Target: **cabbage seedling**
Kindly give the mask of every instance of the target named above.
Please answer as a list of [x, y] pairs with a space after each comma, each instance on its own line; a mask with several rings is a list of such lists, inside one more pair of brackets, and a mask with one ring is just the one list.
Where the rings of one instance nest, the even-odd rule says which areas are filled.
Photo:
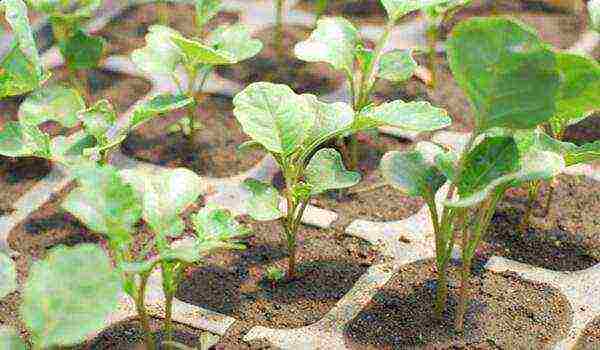
[[[459, 302], [455, 327], [462, 332], [468, 289], [468, 283], [473, 255], [505, 190], [516, 183], [546, 179], [556, 175], [564, 168], [564, 160], [558, 153], [519, 146], [511, 133], [521, 130], [530, 130], [549, 120], [555, 113], [555, 100], [559, 87], [559, 77], [555, 55], [538, 37], [534, 30], [518, 22], [501, 18], [476, 18], [457, 24], [448, 42], [448, 57], [454, 77], [470, 99], [475, 111], [474, 120], [475, 127], [469, 140], [458, 155], [430, 143], [420, 143], [414, 150], [406, 152], [388, 152], [381, 161], [382, 172], [391, 185], [411, 196], [422, 197], [428, 205], [435, 236], [436, 260], [438, 279], [435, 311], [441, 318], [447, 299], [447, 269], [456, 241], [460, 242], [462, 265]], [[447, 195], [435, 195], [446, 180], [450, 182]], [[502, 135], [497, 128], [508, 129], [508, 135]]]
[[[219, 249], [240, 249], [244, 247], [236, 241], [249, 233], [247, 229], [236, 222], [227, 210], [207, 206], [191, 217], [195, 235], [184, 244], [172, 245], [169, 239], [181, 236], [185, 226], [180, 214], [197, 199], [200, 193], [199, 180], [193, 172], [185, 169], [164, 170], [158, 173], [142, 169], [127, 169], [120, 172], [110, 166], [80, 167], [75, 173], [80, 185], [63, 201], [63, 207], [93, 231], [104, 235], [108, 240], [115, 262], [121, 273], [123, 289], [133, 300], [145, 334], [145, 344], [148, 349], [156, 348], [151, 333], [145, 301], [146, 291], [151, 274], [155, 268], [159, 267], [162, 275], [162, 288], [165, 298], [165, 321], [164, 326], [168, 341], [172, 341], [172, 301], [187, 267], [202, 261], [202, 257]], [[148, 241], [142, 241], [135, 235], [136, 226], [142, 218], [154, 235]]]
[[[60, 348], [82, 343], [90, 333], [99, 331], [105, 326], [107, 317], [117, 309], [118, 296], [121, 290], [119, 274], [112, 266], [108, 257], [100, 247], [90, 244], [82, 244], [74, 247], [59, 246], [51, 250], [44, 260], [34, 262], [22, 291], [22, 299], [19, 310], [20, 316], [31, 336], [32, 349], [36, 350]], [[17, 289], [15, 268], [11, 259], [0, 252], [0, 275], [3, 279], [0, 294], [0, 298]], [[27, 349], [25, 343], [11, 327], [0, 327], [0, 349], [23, 350]]]
[[[177, 31], [168, 27], [156, 25], [149, 28], [149, 33], [146, 37], [146, 46], [133, 52], [130, 57], [140, 70], [153, 75], [166, 75], [171, 77], [177, 84], [181, 93], [194, 99], [194, 103], [188, 107], [188, 116], [172, 127], [170, 131], [181, 131], [193, 141], [197, 129], [201, 128], [200, 122], [194, 118], [196, 108], [200, 103], [198, 96], [212, 71], [216, 66], [231, 65], [243, 61], [256, 55], [262, 48], [262, 44], [259, 40], [251, 38], [248, 29], [242, 24], [220, 26], [209, 34], [205, 39], [197, 38], [187, 38]], [[217, 15], [221, 7], [221, 2], [214, 0], [206, 0], [196, 2], [196, 22], [198, 30], [202, 32], [204, 27], [210, 19]], [[186, 72], [187, 80], [185, 86], [179, 78], [176, 70], [181, 65]]]
[[245, 132], [253, 139], [246, 144], [261, 147], [273, 156], [282, 171], [285, 182], [285, 188], [282, 193], [286, 203], [285, 210], [280, 209], [278, 191], [269, 185], [253, 179], [244, 182], [252, 196], [248, 201], [248, 214], [255, 219], [261, 221], [279, 220], [283, 228], [282, 240], [286, 242], [288, 250], [288, 278], [295, 279], [296, 269], [297, 232], [304, 212], [311, 197], [329, 190], [351, 187], [360, 181], [360, 174], [345, 170], [340, 153], [331, 148], [323, 148], [324, 144], [338, 137], [386, 125], [390, 125], [417, 132], [439, 129], [450, 125], [450, 119], [444, 110], [436, 108], [425, 102], [408, 102], [396, 101], [364, 109], [358, 114], [347, 103], [322, 103], [313, 95], [308, 94], [298, 95], [286, 85], [259, 82], [250, 85], [234, 97], [234, 114]]

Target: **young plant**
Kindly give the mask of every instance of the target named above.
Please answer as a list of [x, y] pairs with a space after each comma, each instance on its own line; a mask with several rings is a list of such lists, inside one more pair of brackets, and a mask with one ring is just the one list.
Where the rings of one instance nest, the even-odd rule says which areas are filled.
[[315, 96], [310, 94], [298, 95], [285, 85], [262, 82], [249, 85], [234, 98], [234, 114], [245, 132], [253, 139], [247, 144], [261, 147], [273, 156], [281, 169], [285, 182], [285, 188], [282, 193], [286, 204], [283, 210], [279, 207], [280, 200], [277, 190], [269, 185], [253, 179], [248, 180], [244, 183], [252, 195], [248, 202], [248, 214], [255, 219], [262, 221], [279, 220], [283, 228], [283, 239], [288, 245], [288, 278], [293, 279], [296, 275], [297, 232], [306, 207], [313, 196], [329, 190], [351, 187], [360, 181], [360, 174], [345, 170], [340, 154], [332, 148], [321, 148], [328, 142], [342, 136], [387, 125], [417, 132], [440, 129], [449, 125], [450, 120], [445, 111], [432, 107], [428, 102], [408, 102], [396, 101], [364, 109], [358, 114], [347, 103], [335, 103], [329, 104], [318, 101]]
[[[447, 299], [447, 269], [456, 241], [460, 241], [462, 264], [459, 302], [456, 318], [456, 328], [462, 332], [468, 292], [468, 283], [473, 255], [487, 228], [498, 203], [507, 188], [518, 183], [550, 178], [564, 169], [564, 161], [560, 154], [518, 144], [512, 134], [520, 130], [530, 130], [549, 120], [555, 113], [555, 97], [558, 91], [559, 80], [554, 53], [542, 43], [533, 30], [518, 22], [500, 18], [475, 18], [457, 25], [448, 41], [448, 55], [451, 69], [457, 82], [469, 97], [474, 108], [474, 129], [469, 140], [458, 155], [451, 151], [446, 152], [439, 147], [429, 143], [421, 143], [411, 152], [388, 152], [381, 161], [382, 172], [391, 185], [412, 196], [420, 196], [427, 202], [434, 231], [438, 279], [435, 311], [441, 318]], [[447, 194], [435, 195], [445, 181], [450, 182]]]
[[[383, 32], [377, 41], [374, 50], [365, 48], [357, 30], [348, 20], [340, 17], [325, 17], [317, 21], [317, 27], [306, 41], [298, 43], [295, 47], [295, 54], [299, 59], [309, 62], [325, 62], [329, 64], [335, 69], [343, 72], [348, 82], [352, 108], [355, 113], [359, 113], [372, 104], [371, 94], [377, 79], [384, 79], [397, 83], [402, 83], [408, 80], [415, 72], [417, 65], [410, 50], [394, 50], [385, 52], [385, 48], [394, 27], [398, 20], [410, 12], [423, 9], [428, 6], [445, 3], [441, 0], [434, 0], [423, 2], [413, 1], [381, 0], [388, 14], [388, 20]], [[350, 137], [350, 168], [356, 169], [358, 162], [357, 141], [355, 137]]]
[[[168, 27], [155, 25], [150, 27], [146, 39], [146, 46], [133, 52], [130, 57], [140, 70], [153, 75], [166, 75], [171, 77], [177, 84], [181, 93], [193, 99], [194, 103], [188, 107], [188, 116], [180, 121], [169, 130], [173, 132], [180, 131], [193, 142], [196, 131], [203, 127], [195, 115], [196, 108], [200, 103], [200, 94], [210, 74], [216, 66], [231, 65], [243, 61], [256, 55], [262, 48], [262, 44], [259, 40], [251, 38], [248, 29], [241, 24], [219, 26], [205, 38], [187, 38], [175, 30]], [[204, 27], [210, 19], [217, 15], [221, 7], [221, 2], [217, 0], [205, 0], [196, 2], [196, 22], [199, 32], [204, 33]], [[185, 85], [179, 78], [176, 70], [179, 66], [183, 67], [186, 73], [187, 81]]]
[[[32, 349], [36, 350], [60, 348], [75, 345], [85, 341], [87, 336], [102, 329], [109, 315], [116, 310], [119, 295], [121, 290], [118, 272], [112, 266], [109, 259], [102, 249], [93, 244], [82, 244], [74, 247], [59, 246], [51, 250], [45, 259], [33, 263], [27, 280], [22, 291], [22, 299], [19, 310], [21, 318], [31, 336]], [[15, 268], [11, 259], [0, 252], [0, 275], [3, 279], [0, 288], [0, 299], [17, 289]], [[23, 350], [28, 348], [25, 343], [11, 327], [0, 327], [0, 349]]]
[[[197, 176], [187, 169], [164, 170], [157, 172], [145, 169], [127, 169], [120, 172], [109, 166], [96, 167], [81, 167], [76, 173], [79, 185], [65, 200], [62, 206], [92, 230], [104, 235], [108, 239], [111, 252], [121, 273], [123, 289], [133, 300], [144, 332], [146, 349], [154, 349], [155, 345], [151, 332], [145, 297], [150, 275], [158, 267], [162, 275], [162, 288], [165, 298], [165, 318], [164, 327], [167, 341], [172, 341], [172, 311], [173, 299], [187, 267], [202, 261], [203, 257], [219, 249], [240, 249], [244, 247], [235, 241], [248, 234], [248, 230], [236, 222], [228, 211], [207, 206], [192, 216], [192, 220], [195, 236], [181, 244], [175, 245], [170, 243], [171, 239], [182, 235], [185, 226], [180, 214], [198, 198], [200, 191]], [[154, 235], [146, 241], [139, 241], [134, 231], [141, 218]]]
[[284, 279], [285, 275], [285, 271], [284, 271], [278, 267], [274, 266], [271, 266], [266, 269], [266, 279], [270, 282], [272, 287], [273, 287], [278, 283]]
[[68, 70], [72, 85], [84, 96], [87, 102], [91, 102], [90, 92], [87, 82], [86, 70], [97, 67], [103, 55], [106, 44], [105, 40], [101, 37], [89, 35], [83, 27], [84, 23], [93, 16], [94, 12], [102, 5], [102, 0], [68, 0], [64, 1], [48, 0], [27, 0], [29, 4], [34, 10], [47, 15], [55, 38]]

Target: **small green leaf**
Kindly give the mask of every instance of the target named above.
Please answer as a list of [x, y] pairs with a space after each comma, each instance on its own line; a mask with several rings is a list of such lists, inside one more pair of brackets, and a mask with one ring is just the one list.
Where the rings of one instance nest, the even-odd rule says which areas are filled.
[[468, 5], [472, 0], [447, 0], [442, 3], [435, 4], [422, 9], [423, 13], [427, 16], [428, 21], [433, 22], [433, 25], [439, 26], [444, 19], [445, 16], [460, 7]]
[[555, 113], [555, 99], [558, 89], [559, 78], [556, 68], [555, 54], [541, 41], [533, 30], [518, 22], [504, 18], [494, 17], [492, 18], [474, 18], [462, 22], [455, 27], [448, 43], [448, 54], [451, 70], [459, 85], [468, 95], [475, 110], [475, 126], [480, 132], [493, 127], [505, 127], [515, 129], [528, 129], [547, 121]]
[[9, 121], [4, 125], [4, 129], [0, 133], [0, 154], [9, 157], [22, 157], [32, 155], [33, 151], [27, 144], [24, 139], [23, 131], [21, 125], [17, 122]]
[[548, 151], [560, 154], [563, 156], [566, 166], [570, 166], [582, 163], [588, 163], [600, 159], [600, 141], [591, 142], [579, 146], [573, 143], [556, 140], [540, 130], [530, 130], [521, 132], [515, 134], [515, 138], [519, 147], [521, 153]]
[[309, 104], [307, 99], [302, 96], [296, 94], [286, 85], [259, 82], [251, 84], [235, 96], [233, 101], [234, 107], [234, 114], [241, 125], [244, 132], [265, 147], [268, 151], [286, 156], [294, 152], [303, 142], [306, 138], [315, 121], [315, 116], [312, 104]]
[[133, 188], [122, 180], [116, 169], [110, 166], [97, 167], [93, 166], [86, 166], [75, 170], [74, 173], [80, 185], [70, 193], [62, 203], [62, 207], [72, 214], [93, 231], [104, 234], [111, 240], [120, 245], [129, 242], [134, 231], [134, 226], [142, 216], [142, 209], [141, 200]]
[[83, 244], [73, 247], [60, 246], [51, 250], [46, 259], [34, 263], [23, 291], [23, 300], [20, 311], [24, 322], [31, 333], [37, 348], [47, 348], [74, 345], [81, 342], [91, 333], [105, 327], [107, 316], [116, 309], [120, 287], [120, 277], [112, 267], [109, 259], [99, 246], [89, 244]]
[[16, 269], [14, 264], [11, 258], [2, 252], [0, 252], [0, 281], [3, 281], [0, 285], [0, 300], [17, 289], [17, 278]]
[[34, 81], [37, 83], [41, 82], [43, 74], [43, 69], [39, 53], [36, 46], [32, 28], [29, 23], [27, 8], [26, 4], [21, 0], [3, 0], [1, 5], [4, 5], [5, 17], [15, 36], [16, 44], [20, 50], [27, 59], [31, 65]]
[[308, 94], [304, 94], [303, 96], [308, 104], [312, 106], [313, 112], [315, 116], [315, 121], [306, 138], [305, 144], [310, 144], [335, 133], [335, 132], [351, 126], [354, 121], [354, 111], [350, 105], [342, 102], [330, 103], [325, 103], [318, 100], [316, 96]]
[[226, 51], [217, 49], [192, 39], [188, 39], [180, 35], [171, 35], [170, 39], [181, 51], [183, 59], [186, 65], [195, 66], [199, 64], [216, 65], [226, 65], [236, 63], [235, 57], [230, 53]]
[[130, 122], [130, 129], [135, 129], [144, 123], [162, 114], [168, 113], [187, 106], [193, 103], [194, 101], [192, 97], [188, 97], [182, 94], [175, 95], [168, 93], [164, 93], [152, 97], [151, 99], [135, 105]]
[[382, 55], [379, 65], [378, 77], [397, 83], [406, 81], [412, 77], [418, 65], [412, 56], [412, 50], [393, 50]]
[[390, 20], [394, 22], [402, 17], [407, 14], [414, 11], [423, 9], [427, 7], [441, 4], [449, 0], [381, 0]]
[[263, 46], [262, 42], [259, 40], [251, 37], [250, 32], [246, 26], [239, 24], [234, 25], [225, 25], [218, 28], [211, 33], [210, 42], [218, 51], [223, 51], [229, 53], [233, 59], [231, 63], [237, 63], [255, 56], [262, 50]]
[[244, 182], [244, 187], [251, 193], [251, 197], [248, 199], [246, 208], [249, 215], [256, 220], [263, 221], [269, 221], [277, 219], [283, 216], [283, 214], [279, 209], [279, 195], [277, 190], [273, 187], [260, 181], [253, 179], [246, 179]]
[[335, 149], [328, 148], [318, 150], [310, 161], [305, 171], [305, 179], [308, 184], [312, 185], [312, 194], [318, 194], [329, 190], [345, 188], [353, 186], [360, 182], [361, 176], [358, 172], [347, 171], [344, 166], [341, 155]]
[[590, 17], [590, 24], [592, 28], [593, 29], [599, 32], [600, 32], [600, 0], [590, 0], [588, 3], [588, 10]]
[[35, 66], [23, 53], [16, 45], [2, 60], [0, 63], [0, 98], [21, 95], [34, 90], [38, 88], [44, 78], [37, 75]]
[[201, 209], [199, 212], [192, 216], [192, 223], [199, 241], [203, 243], [207, 242], [224, 243], [233, 243], [237, 240], [246, 237], [251, 233], [250, 229], [237, 222], [229, 210], [222, 209], [212, 206], [208, 206]]
[[155, 261], [151, 260], [145, 260], [147, 261], [134, 262], [130, 262], [122, 261], [118, 266], [121, 271], [125, 273], [139, 274], [151, 272], [152, 268], [154, 267]]
[[[428, 158], [422, 147], [418, 144], [416, 149], [407, 152], [395, 151], [388, 152], [383, 156], [380, 164], [380, 168], [383, 176], [386, 181], [395, 188], [410, 196], [431, 199], [446, 180], [442, 174], [432, 163]], [[442, 152], [440, 148], [439, 152]]]
[[202, 258], [202, 256], [199, 248], [197, 242], [194, 241], [187, 244], [182, 244], [175, 247], [171, 247], [165, 250], [160, 253], [160, 259], [163, 261], [182, 261], [191, 264], [199, 262]]
[[103, 55], [106, 44], [106, 40], [98, 36], [90, 36], [81, 30], [77, 30], [76, 33], [63, 42], [59, 43], [59, 47], [68, 67], [74, 70], [85, 69], [89, 69], [97, 67]]
[[360, 40], [357, 29], [346, 19], [339, 17], [326, 17], [318, 20], [317, 27], [311, 34], [307, 40], [297, 43], [294, 49], [295, 55], [300, 59], [309, 62], [325, 62], [331, 64], [335, 69], [344, 71], [348, 75], [352, 75], [356, 47]]
[[90, 17], [93, 13], [93, 12], [99, 8], [102, 2], [101, 0], [27, 0], [34, 10], [56, 17], [62, 17], [73, 20], [74, 19], [84, 17]]
[[442, 109], [434, 107], [428, 102], [418, 101], [420, 102], [404, 102], [400, 100], [387, 103], [361, 111], [356, 125], [361, 128], [369, 128], [381, 126], [394, 126], [409, 131], [416, 131], [420, 132], [437, 130], [451, 125], [451, 120], [446, 111]]
[[216, 16], [221, 9], [222, 5], [221, 0], [195, 0], [196, 22], [197, 27], [200, 29], [207, 24], [210, 20]]
[[164, 75], [173, 74], [178, 64], [182, 62], [183, 58], [181, 50], [172, 42], [171, 37], [174, 35], [180, 35], [178, 32], [168, 27], [156, 25], [149, 26], [149, 32], [146, 36], [146, 46], [142, 48], [134, 50], [131, 55], [131, 59], [138, 68], [143, 71], [150, 74]]
[[22, 340], [14, 329], [9, 327], [5, 327], [1, 326], [0, 329], [0, 349], [15, 350], [26, 350], [27, 348]]
[[18, 113], [20, 122], [32, 125], [38, 125], [50, 120], [55, 121], [66, 127], [70, 128], [76, 126], [79, 121], [77, 115], [77, 113], [85, 108], [85, 103], [83, 99], [76, 90], [59, 85], [55, 85], [38, 90], [28, 96], [25, 100], [19, 107]]
[[371, 67], [374, 63], [374, 50], [367, 48], [360, 44], [356, 48], [355, 53], [355, 57], [359, 67], [361, 74], [367, 74]]

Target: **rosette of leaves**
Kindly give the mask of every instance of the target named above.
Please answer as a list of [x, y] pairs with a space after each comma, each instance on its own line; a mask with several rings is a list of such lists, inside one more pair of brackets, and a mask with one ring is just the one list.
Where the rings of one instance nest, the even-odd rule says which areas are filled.
[[244, 182], [251, 195], [248, 204], [247, 213], [257, 220], [266, 221], [279, 219], [283, 227], [282, 239], [286, 242], [289, 254], [288, 265], [288, 277], [295, 278], [297, 241], [296, 236], [302, 216], [311, 197], [329, 190], [351, 187], [360, 181], [360, 174], [345, 170], [340, 153], [331, 148], [322, 148], [324, 144], [338, 137], [361, 131], [388, 125], [419, 132], [439, 129], [450, 125], [450, 119], [444, 110], [436, 108], [425, 102], [410, 102], [396, 101], [365, 109], [359, 115], [346, 103], [325, 103], [318, 101], [315, 96], [310, 94], [298, 95], [287, 86], [265, 82], [258, 82], [248, 86], [234, 98], [234, 114], [245, 132], [253, 139], [244, 146], [256, 146], [261, 147], [272, 155], [281, 168], [286, 185], [282, 194], [285, 199], [285, 210], [280, 209], [280, 199], [278, 191], [271, 186], [252, 179]]
[[[166, 75], [171, 77], [177, 84], [181, 93], [193, 98], [195, 103], [189, 106], [188, 116], [169, 128], [170, 132], [181, 132], [193, 140], [195, 131], [201, 127], [200, 121], [195, 118], [195, 107], [199, 104], [198, 95], [202, 90], [210, 74], [216, 66], [232, 65], [255, 56], [262, 48], [262, 43], [258, 40], [251, 37], [248, 29], [240, 24], [219, 26], [203, 38], [196, 37], [188, 38], [179, 32], [169, 27], [158, 25], [151, 26], [146, 37], [146, 46], [132, 52], [131, 59], [139, 69], [151, 75]], [[196, 2], [196, 23], [199, 33], [204, 33], [204, 27], [213, 17], [217, 15], [221, 7], [221, 0], [205, 0]], [[182, 83], [176, 69], [181, 66], [185, 70], [187, 81]]]
[[[473, 118], [474, 130], [468, 142], [460, 153], [444, 150], [434, 144], [421, 143], [412, 151], [387, 153], [381, 163], [382, 172], [390, 184], [409, 195], [423, 197], [430, 210], [435, 237], [438, 283], [435, 312], [441, 317], [447, 298], [447, 266], [456, 242], [460, 242], [462, 252], [461, 295], [456, 321], [457, 329], [462, 330], [468, 290], [468, 282], [473, 254], [488, 226], [497, 204], [508, 187], [524, 182], [550, 178], [561, 172], [565, 165], [563, 157], [558, 153], [547, 150], [541, 151], [520, 146], [514, 134], [525, 130], [532, 130], [549, 121], [556, 111], [555, 99], [559, 92], [559, 78], [556, 55], [541, 41], [533, 30], [516, 21], [500, 18], [478, 18], [465, 21], [456, 26], [448, 42], [448, 56], [453, 76], [470, 99], [475, 111]], [[436, 197], [436, 193], [445, 181], [450, 183], [447, 195]], [[504, 132], [497, 132], [498, 128], [504, 128]]]
[[[102, 249], [93, 244], [83, 244], [73, 247], [60, 246], [51, 250], [45, 259], [33, 263], [27, 280], [22, 291], [22, 299], [19, 310], [21, 318], [31, 336], [32, 349], [50, 349], [75, 345], [84, 341], [89, 334], [100, 330], [105, 327], [108, 316], [116, 310], [120, 288], [119, 274], [112, 266], [109, 259]], [[0, 348], [5, 349], [18, 350], [27, 348], [14, 329], [0, 326]], [[0, 277], [8, 277], [8, 285], [16, 289], [14, 267], [11, 260], [0, 253]]]
[[14, 36], [14, 38], [9, 49], [0, 62], [0, 98], [25, 94], [36, 89], [48, 78], [48, 74], [44, 72], [41, 61], [35, 42], [32, 29], [29, 22], [26, 4], [21, 0], [4, 0], [0, 3], [0, 7], [4, 12], [6, 21], [9, 25]]
[[[182, 212], [195, 202], [200, 194], [200, 180], [194, 173], [186, 169], [158, 170], [143, 168], [127, 169], [120, 171], [110, 166], [81, 167], [76, 173], [79, 186], [67, 196], [63, 206], [90, 229], [105, 236], [109, 240], [109, 245], [122, 276], [123, 290], [133, 299], [145, 333], [145, 344], [148, 349], [155, 349], [144, 298], [148, 281], [152, 272], [158, 267], [162, 275], [162, 286], [165, 297], [165, 328], [169, 342], [172, 334], [172, 301], [186, 268], [201, 261], [203, 257], [219, 249], [243, 249], [238, 240], [249, 234], [248, 230], [237, 222], [227, 210], [207, 206], [191, 217], [195, 234], [183, 244], [171, 245], [171, 239], [181, 236], [185, 227], [181, 216]], [[136, 233], [140, 219], [145, 222], [152, 236], [144, 241]]]

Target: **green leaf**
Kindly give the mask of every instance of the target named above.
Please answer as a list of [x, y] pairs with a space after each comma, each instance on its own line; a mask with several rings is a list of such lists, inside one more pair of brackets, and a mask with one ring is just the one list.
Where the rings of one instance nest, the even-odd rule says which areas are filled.
[[160, 259], [163, 261], [182, 261], [191, 264], [199, 262], [202, 258], [201, 252], [197, 242], [193, 241], [194, 242], [183, 242], [187, 244], [181, 244], [175, 247], [171, 247], [166, 249], [160, 253]]
[[104, 234], [112, 241], [120, 245], [127, 243], [131, 240], [131, 235], [134, 231], [134, 226], [142, 216], [142, 209], [141, 200], [133, 188], [122, 180], [116, 169], [110, 166], [97, 167], [93, 166], [86, 166], [74, 171], [79, 184], [77, 188], [70, 192], [62, 204], [63, 208], [72, 214], [93, 231]]
[[541, 41], [533, 30], [518, 22], [503, 18], [493, 18], [475, 18], [462, 22], [456, 26], [448, 43], [447, 51], [452, 72], [459, 85], [468, 95], [475, 110], [475, 126], [480, 132], [493, 127], [505, 127], [515, 129], [525, 129], [532, 128], [548, 120], [555, 113], [555, 99], [558, 89], [559, 78], [556, 68], [555, 54]]
[[9, 121], [4, 125], [4, 129], [0, 133], [0, 154], [9, 157], [22, 157], [32, 155], [33, 151], [27, 144], [24, 139], [23, 131], [21, 125], [17, 122]]
[[222, 5], [221, 0], [195, 0], [196, 22], [197, 27], [200, 29], [207, 24], [210, 20], [216, 16], [221, 9]]
[[328, 148], [318, 150], [310, 161], [305, 171], [305, 179], [308, 184], [312, 185], [312, 194], [318, 194], [329, 190], [345, 188], [353, 186], [360, 182], [361, 176], [358, 172], [347, 171], [344, 166], [341, 155], [335, 149]]
[[0, 349], [15, 350], [26, 350], [27, 348], [22, 340], [14, 329], [9, 327], [0, 327]]
[[146, 46], [142, 48], [134, 50], [131, 55], [131, 59], [138, 68], [143, 71], [150, 74], [170, 74], [174, 73], [176, 67], [183, 59], [182, 53], [178, 46], [173, 43], [171, 39], [173, 35], [180, 35], [178, 32], [168, 27], [156, 25], [149, 26], [149, 32], [146, 36]]
[[59, 43], [59, 47], [68, 67], [74, 70], [85, 69], [89, 69], [97, 67], [103, 55], [106, 44], [106, 40], [99, 36], [90, 36], [81, 30], [77, 30], [75, 34], [70, 37], [65, 41]]
[[259, 82], [251, 84], [233, 98], [234, 114], [241, 125], [244, 132], [265, 147], [268, 151], [286, 156], [294, 152], [303, 142], [306, 138], [315, 121], [315, 116], [312, 104], [304, 97], [296, 94], [286, 85]]
[[390, 20], [394, 22], [402, 17], [407, 14], [414, 11], [423, 9], [427, 7], [441, 4], [449, 0], [381, 0]]
[[305, 144], [309, 144], [321, 140], [321, 139], [333, 134], [337, 131], [350, 127], [354, 121], [354, 111], [350, 105], [342, 102], [330, 103], [325, 103], [318, 100], [316, 96], [308, 94], [304, 94], [303, 96], [308, 104], [312, 106], [313, 112], [315, 116], [315, 120], [313, 126], [308, 132], [308, 136], [305, 141]]
[[85, 340], [88, 335], [105, 327], [107, 316], [116, 309], [120, 287], [120, 277], [112, 267], [109, 259], [99, 246], [89, 244], [83, 244], [73, 247], [60, 246], [51, 250], [46, 259], [34, 263], [23, 291], [23, 301], [20, 309], [23, 321], [32, 334], [36, 347], [45, 348], [74, 345]]
[[11, 258], [4, 253], [0, 252], [0, 281], [3, 281], [0, 285], [0, 300], [17, 289], [17, 278], [16, 269], [14, 264]]
[[409, 131], [416, 131], [420, 132], [437, 130], [448, 126], [452, 123], [450, 118], [445, 110], [433, 106], [428, 102], [421, 101], [417, 102], [404, 102], [400, 100], [385, 103], [375, 107], [371, 107], [361, 111], [356, 123], [358, 128], [369, 128], [383, 126], [392, 126]]
[[378, 77], [397, 83], [406, 81], [412, 77], [418, 65], [412, 56], [412, 50], [393, 50], [382, 55], [379, 65]]
[[600, 0], [590, 0], [588, 3], [588, 10], [590, 17], [590, 24], [592, 28], [593, 29], [599, 32], [600, 32]]
[[[423, 146], [420, 142], [414, 150], [402, 152], [398, 151], [387, 152], [381, 159], [380, 168], [384, 179], [393, 187], [410, 196], [431, 199], [446, 180], [442, 173], [434, 166], [425, 151]], [[439, 152], [442, 152], [440, 148]]]
[[78, 119], [82, 122], [85, 132], [90, 135], [94, 136], [99, 144], [104, 144], [109, 143], [107, 132], [117, 123], [117, 115], [111, 103], [106, 100], [101, 100], [88, 109], [81, 111], [77, 114]]
[[451, 13], [456, 10], [460, 7], [468, 5], [472, 0], [447, 0], [440, 4], [435, 4], [422, 9], [427, 17], [428, 21], [433, 22], [433, 25], [439, 26], [444, 19], [447, 14]]
[[318, 20], [317, 27], [311, 34], [307, 40], [297, 43], [294, 49], [295, 55], [300, 59], [309, 62], [325, 62], [331, 64], [335, 69], [344, 71], [348, 75], [352, 75], [356, 47], [360, 40], [357, 29], [346, 19], [339, 17], [326, 17]]
[[55, 121], [66, 127], [70, 128], [76, 126], [79, 121], [77, 115], [77, 113], [85, 108], [85, 103], [83, 99], [76, 90], [59, 85], [55, 85], [38, 90], [28, 96], [25, 100], [19, 107], [18, 115], [20, 122], [32, 125], [38, 125], [50, 120]]
[[201, 209], [199, 212], [192, 216], [192, 223], [198, 239], [201, 244], [211, 243], [216, 244], [236, 244], [236, 240], [246, 237], [251, 233], [250, 229], [237, 222], [230, 211], [212, 206], [208, 206]]
[[36, 46], [32, 28], [29, 23], [27, 8], [26, 4], [21, 0], [3, 0], [1, 5], [4, 5], [5, 17], [14, 34], [17, 46], [30, 63], [32, 67], [32, 77], [34, 77], [35, 82], [38, 83], [42, 80], [43, 70], [41, 60]]
[[93, 13], [93, 12], [99, 8], [102, 2], [101, 0], [28, 0], [29, 3], [35, 11], [41, 12], [56, 17], [76, 18], [85, 17], [90, 17]]
[[588, 163], [600, 159], [600, 141], [591, 142], [579, 146], [573, 143], [556, 140], [540, 130], [533, 130], [516, 133], [515, 138], [521, 153], [532, 152], [540, 152], [545, 151], [557, 153], [563, 156], [566, 166], [570, 166], [582, 163]]
[[16, 45], [2, 60], [0, 63], [0, 98], [21, 95], [34, 90], [38, 88], [41, 83], [41, 79], [36, 74], [35, 67]]
[[235, 57], [230, 53], [226, 51], [213, 48], [196, 40], [186, 38], [181, 35], [171, 35], [170, 40], [180, 49], [184, 61], [186, 65], [195, 66], [199, 64], [216, 65], [226, 65], [236, 63]]
[[144, 101], [136, 105], [133, 110], [130, 122], [130, 129], [135, 129], [144, 123], [162, 114], [168, 113], [187, 106], [193, 103], [194, 101], [193, 97], [188, 97], [182, 94], [175, 95], [168, 93], [164, 93], [152, 97], [150, 100]]
[[248, 214], [249, 215], [256, 220], [263, 221], [269, 221], [277, 219], [283, 216], [283, 214], [279, 209], [279, 195], [277, 190], [273, 187], [260, 181], [253, 179], [246, 179], [244, 182], [244, 187], [251, 193], [251, 197], [248, 199], [246, 207]]
[[154, 232], [162, 236], [177, 236], [182, 233], [185, 225], [180, 216], [184, 210], [196, 201], [200, 194], [200, 178], [193, 172], [184, 168], [162, 170], [158, 173], [150, 172], [143, 168], [122, 170], [120, 174], [123, 179], [137, 190], [143, 201], [143, 219]]
[[234, 59], [229, 63], [237, 63], [250, 58], [256, 55], [262, 50], [263, 46], [262, 42], [259, 40], [251, 37], [250, 32], [246, 26], [239, 24], [233, 25], [223, 25], [216, 29], [212, 32], [209, 40], [218, 52], [227, 52]]
[[556, 113], [550, 120], [553, 130], [556, 135], [561, 135], [567, 126], [579, 122], [595, 110], [600, 109], [600, 65], [592, 59], [587, 58], [583, 56], [566, 53], [556, 53], [557, 65], [560, 75], [560, 86], [556, 101]]
[[156, 265], [154, 260], [144, 260], [146, 261], [132, 262], [123, 261], [119, 263], [118, 267], [122, 272], [126, 273], [139, 274], [151, 272], [152, 268]]

